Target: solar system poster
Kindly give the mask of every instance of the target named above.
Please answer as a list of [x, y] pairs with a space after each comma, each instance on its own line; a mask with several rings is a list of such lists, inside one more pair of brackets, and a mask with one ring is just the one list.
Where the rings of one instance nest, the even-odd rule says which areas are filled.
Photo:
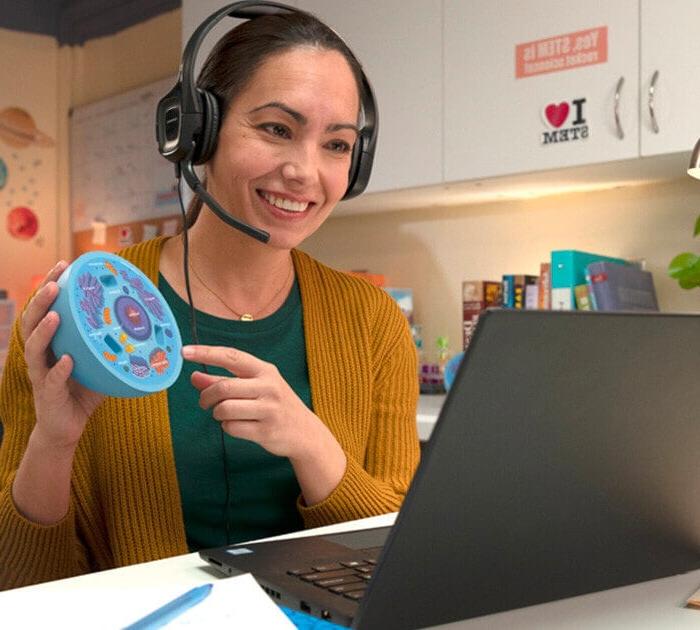
[[39, 193], [39, 170], [43, 162], [40, 156], [33, 155], [29, 157], [24, 151], [29, 148], [53, 148], [56, 142], [47, 134], [37, 127], [35, 120], [28, 111], [19, 107], [6, 107], [0, 111], [0, 145], [3, 149], [0, 153], [0, 190], [4, 204], [6, 230], [10, 237], [20, 240], [31, 240], [38, 235], [40, 227], [39, 218], [36, 209]]
[[21, 304], [35, 285], [57, 259], [56, 248], [56, 178], [57, 148], [55, 138], [55, 112], [46, 110], [46, 103], [33, 109], [18, 104], [0, 105], [0, 208], [2, 212], [2, 229], [0, 233], [0, 288], [8, 291], [9, 297]]

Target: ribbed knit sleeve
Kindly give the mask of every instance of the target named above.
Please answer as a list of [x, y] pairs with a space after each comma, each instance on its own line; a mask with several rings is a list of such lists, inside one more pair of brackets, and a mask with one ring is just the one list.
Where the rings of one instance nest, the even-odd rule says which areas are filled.
[[[18, 318], [14, 325], [0, 391], [0, 419], [5, 429], [0, 451], [0, 590], [186, 553], [187, 549], [171, 443], [166, 395], [162, 392], [138, 398], [106, 398], [90, 418], [76, 450], [72, 473], [70, 510], [62, 521], [48, 527], [25, 519], [17, 510], [12, 499], [12, 483], [36, 421], [31, 383], [28, 376]], [[154, 239], [119, 252], [156, 281], [162, 239]]]
[[0, 590], [74, 575], [84, 572], [85, 561], [76, 542], [74, 512], [72, 508], [62, 521], [51, 526], [38, 525], [24, 518], [17, 510], [13, 502], [11, 490], [13, 480], [35, 423], [32, 389], [27, 372], [18, 317], [13, 326], [0, 392], [0, 420], [3, 424], [4, 434], [0, 451]]
[[341, 482], [324, 501], [309, 507], [300, 501], [298, 507], [307, 527], [313, 527], [395, 511], [399, 509], [416, 468], [420, 454], [416, 422], [418, 390], [416, 353], [407, 321], [394, 301], [384, 292], [359, 279], [332, 270], [297, 252], [294, 261], [300, 273], [310, 379], [315, 413], [329, 426], [345, 452], [348, 464]]

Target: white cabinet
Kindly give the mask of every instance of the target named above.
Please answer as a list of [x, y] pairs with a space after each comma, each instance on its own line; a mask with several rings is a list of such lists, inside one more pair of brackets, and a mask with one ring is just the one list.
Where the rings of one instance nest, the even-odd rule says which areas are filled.
[[[700, 2], [696, 0], [641, 0], [641, 60], [640, 64], [641, 92], [640, 114], [641, 120], [641, 156], [648, 156], [681, 151], [690, 151], [700, 135], [700, 116], [697, 111], [700, 104], [700, 39], [697, 34], [700, 23]], [[652, 95], [650, 91], [655, 73], [656, 77]], [[655, 128], [653, 118], [657, 124]]]
[[[312, 11], [340, 33], [360, 59], [375, 90], [379, 107], [379, 141], [369, 192], [422, 188], [448, 190], [443, 184], [659, 155], [690, 150], [700, 134], [700, 116], [696, 112], [700, 97], [700, 38], [696, 33], [700, 20], [700, 0], [592, 0], [578, 6], [556, 0], [500, 0], [496, 3], [477, 0], [288, 0], [292, 5]], [[187, 34], [224, 0], [183, 0], [183, 36]], [[649, 109], [649, 88], [655, 72], [654, 108], [659, 132], [655, 133]], [[361, 198], [350, 203], [360, 207], [369, 202]], [[548, 64], [565, 66], [545, 73]], [[516, 77], [518, 66], [526, 76]], [[226, 20], [226, 29], [235, 22]]]
[[295, 5], [312, 12], [331, 26], [344, 38], [362, 64], [376, 94], [379, 114], [379, 131], [378, 146], [368, 191], [375, 192], [442, 183], [442, 18], [441, 0], [302, 0], [296, 0]]
[[[552, 0], [501, 0], [496, 4], [479, 0], [444, 0], [444, 164], [446, 181], [457, 181], [630, 158], [638, 156], [638, 80], [639, 0], [594, 1], [579, 5]], [[515, 76], [519, 49], [520, 53], [522, 77]], [[617, 103], [619, 126], [615, 123], [616, 89], [620, 86]], [[604, 62], [580, 64], [606, 58]]]

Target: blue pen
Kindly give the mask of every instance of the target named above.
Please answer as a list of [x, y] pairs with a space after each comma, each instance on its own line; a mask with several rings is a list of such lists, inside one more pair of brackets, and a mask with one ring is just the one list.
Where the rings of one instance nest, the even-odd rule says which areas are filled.
[[139, 620], [123, 629], [124, 630], [150, 630], [164, 626], [173, 619], [200, 602], [208, 596], [212, 589], [213, 584], [206, 584], [194, 588], [183, 594]]

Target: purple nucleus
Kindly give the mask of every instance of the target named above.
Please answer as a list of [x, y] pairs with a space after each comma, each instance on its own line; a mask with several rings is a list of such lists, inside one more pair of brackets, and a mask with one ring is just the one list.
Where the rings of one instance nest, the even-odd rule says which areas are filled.
[[136, 300], [129, 296], [122, 295], [115, 300], [114, 307], [114, 312], [116, 317], [124, 332], [137, 341], [144, 341], [150, 337], [151, 331], [151, 322], [144, 308]]
[[144, 283], [140, 278], [131, 275], [125, 271], [121, 271], [122, 277], [134, 288], [137, 293], [138, 297], [142, 300], [146, 307], [158, 320], [163, 321], [165, 317], [165, 311], [161, 302], [156, 295], [144, 288]]

